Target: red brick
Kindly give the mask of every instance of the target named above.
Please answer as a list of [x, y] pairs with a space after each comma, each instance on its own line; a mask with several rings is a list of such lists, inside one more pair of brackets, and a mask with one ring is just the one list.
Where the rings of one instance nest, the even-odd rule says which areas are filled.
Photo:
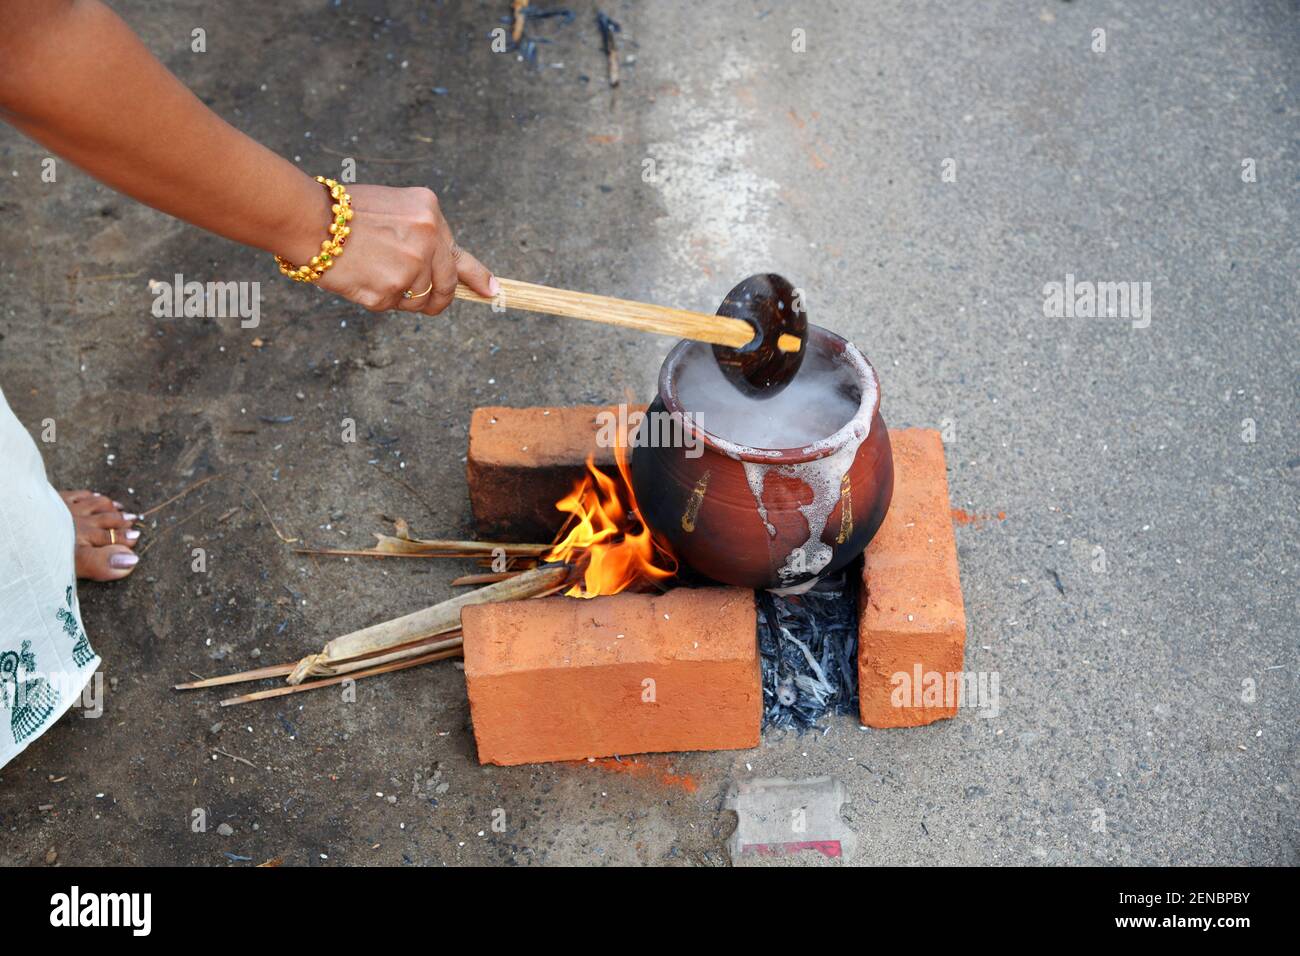
[[[661, 595], [624, 594], [587, 600], [567, 597], [467, 607], [462, 611], [466, 681], [480, 763], [505, 765], [640, 753], [751, 748], [759, 744], [762, 701], [754, 600], [751, 591], [731, 588], [676, 589]], [[647, 680], [653, 681], [653, 701], [644, 701]]]
[[895, 472], [893, 499], [885, 520], [867, 549], [864, 564], [864, 586], [861, 591], [858, 664], [861, 721], [871, 727], [919, 726], [956, 715], [956, 702], [946, 698], [941, 706], [916, 706], [910, 694], [904, 706], [894, 706], [894, 694], [902, 685], [893, 681], [896, 674], [906, 673], [910, 687], [919, 664], [923, 675], [936, 671], [948, 685], [948, 676], [963, 670], [966, 625], [948, 493], [943, 445], [938, 432], [925, 429], [890, 430]]
[[[611, 473], [615, 470], [613, 449], [596, 446], [597, 414], [603, 411], [617, 412], [617, 406], [588, 406], [541, 408], [482, 407], [475, 410], [470, 423], [467, 477], [476, 533], [482, 538], [542, 543], [550, 542], [566, 516], [553, 507], [556, 501], [570, 492], [584, 473], [587, 454], [594, 454], [596, 465]], [[632, 405], [629, 410], [644, 410], [644, 405]]]

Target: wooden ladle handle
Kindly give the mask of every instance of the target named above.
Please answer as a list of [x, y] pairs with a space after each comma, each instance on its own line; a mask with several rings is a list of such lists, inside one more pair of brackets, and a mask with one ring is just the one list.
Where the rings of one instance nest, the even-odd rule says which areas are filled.
[[[511, 279], [498, 278], [502, 289], [501, 301], [505, 308], [587, 320], [644, 331], [681, 337], [736, 348], [749, 344], [755, 337], [754, 329], [744, 320], [587, 293], [558, 289]], [[480, 295], [463, 284], [457, 284], [455, 299], [491, 304], [494, 299]], [[779, 346], [783, 351], [797, 351], [801, 343], [796, 336], [782, 336]]]

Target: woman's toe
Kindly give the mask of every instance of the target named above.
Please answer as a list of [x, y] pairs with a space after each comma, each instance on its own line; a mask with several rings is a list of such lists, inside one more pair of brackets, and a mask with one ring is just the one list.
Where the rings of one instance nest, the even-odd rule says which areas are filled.
[[115, 509], [110, 509], [109, 511], [99, 512], [86, 516], [83, 521], [90, 527], [105, 528], [120, 528], [129, 527], [135, 519], [134, 515], [129, 516]]
[[113, 509], [88, 515], [74, 515], [74, 523], [77, 527], [79, 537], [95, 545], [126, 543], [133, 546], [142, 533], [133, 527], [134, 522], [138, 520], [138, 516]]
[[111, 500], [105, 496], [93, 492], [80, 497], [65, 498], [65, 503], [69, 510], [77, 519], [90, 515], [114, 510], [114, 506]]
[[84, 529], [79, 536], [79, 541], [95, 547], [102, 547], [114, 545], [125, 545], [130, 548], [134, 548], [141, 537], [141, 531], [127, 526], [120, 526], [113, 524], [105, 527], [92, 527]]
[[123, 578], [130, 574], [140, 559], [129, 547], [123, 544], [109, 545], [97, 547], [89, 544], [79, 544], [75, 553], [77, 577], [98, 581], [111, 581]]
[[117, 510], [111, 499], [106, 496], [94, 493], [89, 497], [74, 503], [74, 509], [82, 509], [83, 514], [100, 514]]

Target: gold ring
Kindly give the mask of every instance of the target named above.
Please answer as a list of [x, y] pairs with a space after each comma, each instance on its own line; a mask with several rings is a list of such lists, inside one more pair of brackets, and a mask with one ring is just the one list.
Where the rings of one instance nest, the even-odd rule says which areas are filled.
[[109, 529], [110, 540], [110, 544], [115, 544], [116, 542], [115, 533], [115, 529]]
[[421, 293], [415, 293], [410, 290], [406, 290], [403, 294], [404, 299], [410, 299], [419, 298], [429, 294], [433, 288], [434, 283], [431, 281], [429, 287]]

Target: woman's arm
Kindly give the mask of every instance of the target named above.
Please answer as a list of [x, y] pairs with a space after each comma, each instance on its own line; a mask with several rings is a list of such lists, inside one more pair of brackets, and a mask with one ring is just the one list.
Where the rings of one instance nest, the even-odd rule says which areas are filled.
[[[308, 175], [224, 121], [204, 105], [155, 58], [119, 17], [97, 0], [0, 0], [0, 117], [121, 193], [217, 234], [277, 254], [298, 265], [317, 253], [331, 215], [328, 194]], [[399, 307], [434, 313], [446, 308], [458, 277], [483, 295], [495, 295], [496, 283], [486, 268], [456, 246], [431, 190], [358, 185], [350, 188], [355, 212], [347, 249], [320, 281], [321, 286], [375, 311]], [[405, 289], [423, 290], [432, 281], [435, 293], [420, 299], [402, 300]]]

